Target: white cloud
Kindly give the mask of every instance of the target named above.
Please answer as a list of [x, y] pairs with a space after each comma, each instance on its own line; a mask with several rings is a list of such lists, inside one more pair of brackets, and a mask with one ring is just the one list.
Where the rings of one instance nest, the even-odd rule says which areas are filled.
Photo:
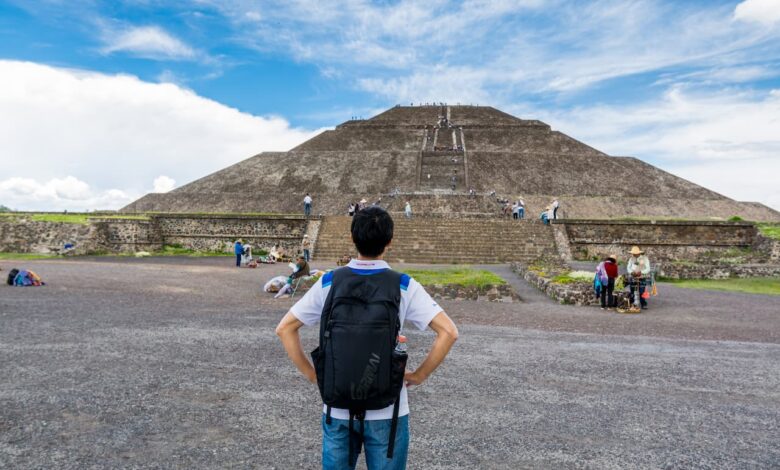
[[780, 22], [780, 0], [745, 0], [736, 6], [734, 12], [734, 18], [738, 20], [749, 22], [754, 22], [769, 25]]
[[118, 52], [125, 52], [142, 57], [156, 59], [192, 59], [196, 57], [196, 51], [185, 43], [171, 35], [164, 30], [156, 26], [147, 26], [143, 27], [133, 27], [118, 31], [106, 33], [105, 44], [102, 50], [107, 54]]
[[[0, 123], [0, 166], [5, 189], [0, 203], [17, 209], [78, 208], [118, 208], [129, 200], [148, 191], [148, 183], [163, 174], [174, 180], [188, 182], [263, 151], [282, 151], [290, 149], [312, 136], [313, 132], [291, 128], [287, 121], [279, 117], [260, 117], [241, 112], [172, 84], [149, 83], [132, 76], [103, 74], [58, 68], [32, 63], [0, 60]], [[122, 191], [124, 198], [112, 190]]]
[[[249, 46], [264, 51], [282, 51], [300, 60], [316, 64], [322, 71], [334, 66], [348, 67], [359, 89], [377, 91], [394, 102], [429, 96], [428, 89], [421, 92], [412, 87], [436, 83], [446, 91], [460, 89], [460, 101], [470, 101], [472, 97], [539, 93], [560, 94], [576, 92], [613, 79], [646, 73], [687, 74], [690, 80], [718, 79], [717, 76], [690, 75], [694, 71], [727, 70], [741, 71], [731, 82], [778, 75], [778, 34], [733, 20], [733, 7], [653, 0], [597, 0], [590, 2], [487, 0], [448, 1], [432, 0], [423, 3], [408, 1], [375, 3], [358, 0], [296, 0], [264, 9], [264, 28], [244, 28], [246, 3], [239, 0], [222, 0], [211, 4], [236, 23], [236, 36]], [[459, 101], [437, 95], [432, 100]], [[761, 65], [757, 67], [755, 57], [760, 54]], [[463, 74], [472, 79], [464, 83]], [[763, 16], [771, 19], [775, 12]]]
[[618, 106], [595, 105], [554, 112], [532, 110], [528, 107], [515, 107], [512, 111], [523, 116], [540, 118], [559, 130], [610, 154], [636, 156], [701, 185], [736, 199], [762, 202], [780, 210], [780, 192], [777, 177], [780, 172], [780, 90], [762, 93], [740, 93], [730, 90], [704, 95], [686, 92], [683, 88], [675, 86], [670, 88], [660, 100], [637, 104]]
[[259, 12], [255, 11], [248, 11], [244, 14], [244, 18], [248, 21], [253, 22], [259, 22], [262, 20], [262, 16]]
[[15, 209], [50, 210], [88, 210], [98, 208], [110, 208], [122, 206], [132, 201], [133, 197], [123, 191], [115, 189], [100, 191], [95, 191], [86, 183], [72, 176], [67, 176], [63, 178], [54, 178], [44, 182], [31, 178], [12, 177], [0, 182], [0, 198], [5, 206]]
[[173, 190], [176, 186], [175, 180], [165, 175], [162, 175], [154, 179], [153, 186], [153, 192], [158, 193], [165, 193]]

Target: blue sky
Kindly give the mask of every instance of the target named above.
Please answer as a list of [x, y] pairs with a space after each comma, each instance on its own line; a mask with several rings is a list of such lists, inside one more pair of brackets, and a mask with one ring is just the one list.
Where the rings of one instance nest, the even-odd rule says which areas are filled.
[[670, 1], [650, 0], [578, 2], [529, 0], [399, 1], [290, 1], [204, 0], [165, 2], [151, 0], [99, 1], [82, 0], [0, 1], [0, 119], [11, 125], [0, 131], [0, 203], [21, 209], [72, 209], [116, 208], [149, 190], [167, 190], [264, 150], [285, 150], [319, 131], [357, 115], [367, 117], [397, 103], [442, 101], [493, 105], [523, 118], [536, 118], [613, 155], [634, 155], [734, 198], [761, 201], [780, 209], [780, 35], [780, 0], [712, 1]]

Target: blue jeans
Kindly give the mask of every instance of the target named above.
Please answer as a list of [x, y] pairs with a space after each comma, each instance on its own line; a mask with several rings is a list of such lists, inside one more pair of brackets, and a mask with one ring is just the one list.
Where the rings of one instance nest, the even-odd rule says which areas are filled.
[[308, 249], [303, 249], [304, 258], [306, 262], [309, 262], [310, 260], [310, 250]]
[[524, 208], [519, 208], [518, 210], [519, 218], [522, 219], [524, 218]]
[[304, 215], [306, 216], [310, 216], [311, 210], [311, 204], [304, 204]]
[[[387, 450], [391, 425], [391, 420], [364, 420], [364, 451], [368, 470], [404, 470], [406, 466], [409, 440], [408, 415], [398, 418], [393, 459], [387, 459]], [[332, 423], [327, 425], [324, 413], [322, 417], [323, 441], [322, 452], [323, 470], [332, 470], [355, 469], [357, 458], [353, 462], [349, 462], [350, 437], [349, 430], [349, 420], [343, 420], [332, 418]], [[360, 422], [356, 419], [353, 423], [353, 439], [359, 439]]]
[[236, 266], [239, 267], [241, 266], [241, 261], [242, 255], [237, 253], [236, 256]]

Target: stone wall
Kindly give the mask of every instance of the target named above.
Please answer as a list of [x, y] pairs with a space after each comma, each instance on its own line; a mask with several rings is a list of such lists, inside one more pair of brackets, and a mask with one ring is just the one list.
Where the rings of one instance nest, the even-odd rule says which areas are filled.
[[780, 263], [780, 240], [773, 239], [765, 236], [760, 233], [758, 233], [755, 240], [753, 248], [757, 251], [765, 254], [771, 263]]
[[[0, 220], [0, 252], [49, 253], [61, 248], [66, 243], [73, 243], [76, 247], [75, 254], [104, 253], [116, 253], [160, 250], [165, 245], [176, 245], [193, 250], [232, 253], [234, 240], [240, 239], [258, 249], [268, 250], [278, 242], [291, 254], [299, 253], [302, 238], [307, 229], [307, 222], [303, 217], [293, 216], [215, 215], [167, 214], [151, 216], [147, 219], [127, 218], [89, 218], [89, 224], [38, 222], [23, 218]], [[314, 226], [309, 227], [310, 237], [316, 241], [319, 220], [313, 219]]]
[[673, 279], [718, 279], [780, 276], [780, 264], [697, 264], [667, 264], [662, 266], [661, 274], [664, 278]]
[[557, 220], [554, 225], [564, 225], [573, 257], [578, 260], [602, 259], [611, 253], [617, 254], [619, 258], [625, 257], [629, 249], [634, 245], [640, 246], [652, 259], [660, 262], [678, 260], [716, 259], [720, 256], [727, 256], [736, 250], [749, 251], [756, 241], [757, 230], [754, 224], [742, 222], [725, 222], [645, 221], [568, 220]]
[[306, 227], [306, 221], [303, 217], [289, 216], [208, 215], [185, 215], [172, 214], [151, 217], [159, 225], [158, 229], [165, 244], [170, 245], [174, 244], [198, 251], [232, 252], [235, 240], [240, 238], [244, 243], [249, 243], [256, 249], [269, 250], [274, 244], [279, 243], [290, 253], [300, 252], [300, 246]]
[[51, 253], [62, 249], [67, 242], [75, 245], [79, 253], [84, 253], [88, 248], [88, 241], [91, 236], [91, 229], [89, 225], [52, 222], [46, 222], [34, 221], [25, 217], [2, 217], [0, 221], [0, 252], [33, 253]]
[[105, 218], [90, 219], [92, 229], [88, 243], [91, 247], [90, 251], [98, 252], [121, 253], [144, 251], [155, 251], [162, 248], [163, 242], [158, 225], [154, 219], [149, 220]]
[[474, 286], [465, 286], [454, 284], [448, 284], [444, 285], [424, 285], [426, 291], [435, 299], [485, 301], [510, 303], [522, 300], [508, 284], [496, 285], [489, 285], [481, 288]]

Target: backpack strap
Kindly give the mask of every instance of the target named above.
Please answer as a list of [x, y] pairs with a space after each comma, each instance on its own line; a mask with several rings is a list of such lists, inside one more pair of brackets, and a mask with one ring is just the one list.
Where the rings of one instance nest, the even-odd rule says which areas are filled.
[[[348, 459], [350, 466], [354, 466], [356, 463], [362, 448], [364, 439], [364, 430], [365, 410], [355, 410], [349, 409], [349, 455]], [[354, 433], [354, 421], [356, 418], [360, 424], [360, 433], [356, 436]]]
[[391, 424], [391, 429], [390, 429], [388, 446], [387, 457], [389, 459], [393, 459], [395, 439], [397, 430], [398, 418], [400, 402], [400, 393], [394, 404], [393, 413]]

